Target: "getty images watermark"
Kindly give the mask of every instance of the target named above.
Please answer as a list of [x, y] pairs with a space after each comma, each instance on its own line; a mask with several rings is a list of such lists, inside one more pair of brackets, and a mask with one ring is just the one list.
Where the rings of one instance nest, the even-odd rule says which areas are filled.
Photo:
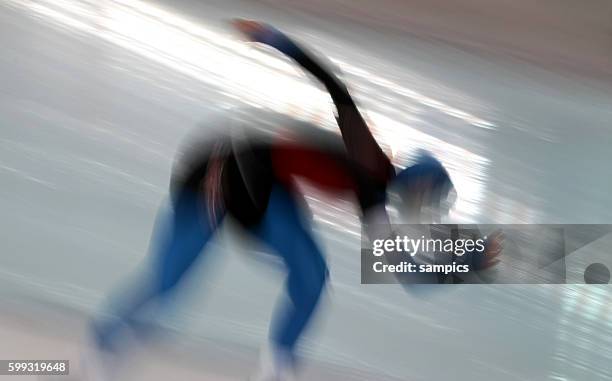
[[410, 283], [428, 283], [432, 284], [461, 283], [538, 284], [583, 283], [606, 284], [610, 282], [610, 270], [612, 266], [612, 225], [436, 225], [395, 225], [367, 230], [379, 232], [379, 236], [372, 237], [362, 234], [361, 260], [361, 280], [363, 284]]

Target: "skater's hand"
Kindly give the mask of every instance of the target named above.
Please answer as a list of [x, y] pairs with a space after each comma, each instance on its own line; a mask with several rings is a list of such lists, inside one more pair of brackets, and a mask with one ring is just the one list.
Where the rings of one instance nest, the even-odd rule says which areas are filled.
[[287, 35], [270, 25], [264, 23], [251, 20], [239, 19], [230, 20], [232, 25], [249, 42], [257, 42], [269, 46], [294, 59], [297, 60], [305, 54], [303, 50], [294, 43]]
[[490, 268], [494, 266], [500, 262], [499, 256], [503, 250], [504, 241], [505, 237], [501, 230], [497, 230], [489, 235], [487, 239], [486, 250], [484, 260], [480, 267], [482, 269], [486, 269]]
[[234, 19], [230, 21], [230, 22], [234, 28], [240, 32], [248, 41], [255, 42], [260, 42], [264, 36], [272, 31], [273, 29], [267, 25], [263, 23], [257, 21], [242, 19]]

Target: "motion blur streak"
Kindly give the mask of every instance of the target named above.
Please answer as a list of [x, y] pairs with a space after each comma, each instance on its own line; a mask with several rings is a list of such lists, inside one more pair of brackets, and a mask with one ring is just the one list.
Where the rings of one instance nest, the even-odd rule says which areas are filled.
[[[138, 0], [93, 1], [9, 0], [12, 4], [26, 9], [49, 21], [92, 34], [223, 90], [236, 99], [256, 107], [265, 107], [276, 111], [294, 114], [297, 118], [315, 120], [336, 131], [328, 95], [303, 79], [294, 65], [255, 49], [244, 43], [200, 26], [159, 8]], [[419, 147], [430, 150], [446, 165], [458, 190], [457, 202], [450, 216], [468, 221], [475, 221], [480, 213], [488, 160], [465, 149], [445, 142], [405, 124], [419, 118], [401, 110], [397, 120], [376, 111], [369, 111], [368, 115], [374, 123], [375, 132], [382, 144], [390, 149], [399, 165], [403, 165]], [[395, 83], [366, 70], [332, 58], [344, 71], [362, 78], [396, 94], [464, 121], [476, 127], [494, 129], [494, 124]], [[358, 93], [365, 93], [365, 98], [375, 98], [375, 94], [357, 86]], [[400, 101], [395, 99], [388, 107]]]
[[[329, 100], [293, 64], [231, 37], [218, 20], [238, 16], [268, 21], [328, 56], [341, 68], [354, 95], [377, 127], [376, 136], [394, 155], [396, 163], [408, 163], [415, 147], [432, 149], [450, 170], [461, 197], [453, 218], [499, 223], [608, 223], [612, 220], [610, 156], [611, 95], [606, 80], [590, 80], [526, 62], [492, 54], [499, 46], [491, 43], [484, 52], [460, 49], [422, 37], [411, 23], [402, 23], [403, 32], [365, 27], [367, 15], [356, 22], [330, 16], [332, 3], [372, 5], [377, 14], [380, 2], [357, 1], [229, 0], [86, 1], [50, 0], [0, 0], [0, 247], [0, 358], [44, 358], [51, 353], [77, 360], [78, 352], [67, 353], [62, 346], [79, 348], [83, 315], [92, 313], [105, 294], [143, 259], [157, 207], [167, 194], [168, 173], [180, 139], [196, 126], [206, 134], [220, 128], [207, 120], [210, 113], [243, 103], [291, 114], [335, 131]], [[455, 287], [427, 298], [413, 297], [394, 286], [360, 286], [358, 222], [347, 201], [333, 203], [307, 191], [322, 245], [329, 256], [334, 303], [325, 309], [326, 321], [304, 345], [310, 358], [350, 368], [351, 374], [371, 371], [377, 376], [345, 379], [382, 380], [387, 373], [405, 380], [453, 379], [470, 380], [573, 380], [612, 379], [612, 296], [609, 286], [512, 286]], [[246, 375], [263, 337], [280, 281], [264, 269], [252, 268], [251, 256], [261, 248], [228, 239], [215, 247], [228, 266], [194, 278], [192, 304], [169, 319], [167, 325], [183, 334], [177, 344], [194, 346], [167, 361], [147, 363], [139, 379], [227, 379], [206, 376], [210, 368]], [[609, 14], [593, 5], [607, 2], [470, 0], [384, 1], [404, 9], [384, 9], [399, 16], [419, 10], [400, 4], [415, 4], [443, 14], [439, 36], [464, 28], [454, 7], [469, 2], [472, 19], [499, 12], [500, 4], [529, 17], [536, 3], [545, 22], [571, 4], [567, 20], [576, 20], [576, 9], [607, 19], [605, 41], [609, 45]], [[562, 29], [551, 28], [534, 40], [529, 56], [544, 52], [535, 62], [558, 62], [545, 54], [551, 44], [576, 57]], [[501, 15], [528, 39], [535, 32], [524, 19]], [[610, 254], [611, 236], [589, 245], [596, 253]], [[292, 3], [307, 7], [320, 6], [315, 15], [293, 12]], [[588, 37], [589, 24], [582, 19], [571, 25]], [[469, 24], [483, 46], [488, 40], [477, 24]], [[482, 20], [503, 35], [507, 30], [494, 19]], [[176, 369], [196, 363], [204, 374]], [[468, 42], [471, 36], [457, 33], [450, 37]], [[215, 347], [215, 340], [236, 345]], [[174, 14], [155, 5], [178, 9]], [[235, 348], [250, 348], [245, 356]]]

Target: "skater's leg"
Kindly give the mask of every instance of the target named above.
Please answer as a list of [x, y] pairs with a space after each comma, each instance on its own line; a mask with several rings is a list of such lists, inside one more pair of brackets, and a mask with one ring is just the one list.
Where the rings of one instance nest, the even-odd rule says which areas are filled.
[[262, 221], [254, 230], [256, 235], [274, 249], [277, 254], [281, 256], [287, 268], [288, 274], [286, 286], [290, 304], [283, 300], [275, 314], [271, 330], [271, 340], [275, 349], [283, 352], [293, 359], [295, 346], [314, 314], [327, 279], [327, 266], [324, 258], [313, 238], [310, 228], [300, 215], [298, 206], [290, 193], [280, 187], [276, 187], [272, 193], [266, 213]]
[[151, 272], [141, 279], [123, 288], [113, 297], [107, 311], [111, 317], [94, 323], [94, 332], [99, 345], [103, 348], [109, 349], [116, 344], [116, 338], [123, 327], [133, 328], [141, 312], [153, 304], [157, 305], [165, 303], [175, 288], [194, 262], [200, 255], [204, 246], [214, 232], [214, 226], [211, 226], [204, 210], [201, 199], [197, 194], [184, 192], [175, 202], [171, 211], [158, 217], [152, 240], [152, 267]]

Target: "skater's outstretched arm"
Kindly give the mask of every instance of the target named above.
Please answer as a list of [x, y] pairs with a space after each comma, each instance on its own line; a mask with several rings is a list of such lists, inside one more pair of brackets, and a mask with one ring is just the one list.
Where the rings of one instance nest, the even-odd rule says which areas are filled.
[[327, 89], [336, 107], [338, 116], [337, 121], [349, 156], [363, 167], [367, 169], [377, 178], [384, 180], [388, 179], [393, 169], [391, 162], [382, 150], [371, 133], [363, 117], [359, 111], [346, 86], [332, 73], [321, 64], [306, 50], [297, 44], [282, 32], [268, 25], [254, 21], [236, 20], [232, 24], [252, 41], [262, 43], [273, 47], [294, 60], [319, 80]]

